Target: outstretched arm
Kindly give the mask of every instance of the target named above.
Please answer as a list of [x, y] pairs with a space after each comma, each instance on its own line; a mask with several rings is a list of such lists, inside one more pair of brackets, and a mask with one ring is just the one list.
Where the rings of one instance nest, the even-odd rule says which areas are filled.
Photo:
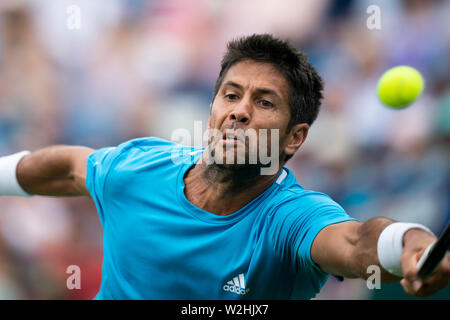
[[447, 253], [439, 268], [425, 283], [421, 283], [416, 266], [418, 261], [428, 246], [437, 240], [433, 234], [418, 228], [409, 229], [403, 236], [403, 249], [400, 262], [403, 278], [390, 273], [380, 264], [377, 246], [380, 235], [386, 227], [396, 222], [386, 218], [373, 218], [363, 223], [354, 221], [344, 222], [328, 226], [321, 230], [315, 239], [311, 248], [311, 257], [325, 272], [335, 275], [351, 278], [361, 278], [366, 279], [372, 274], [367, 272], [367, 268], [372, 265], [380, 266], [381, 281], [387, 283], [401, 280], [402, 286], [408, 294], [416, 296], [428, 296], [445, 287], [450, 283], [450, 254]]
[[95, 151], [88, 147], [56, 145], [40, 149], [25, 156], [17, 163], [15, 175], [20, 186], [25, 192], [33, 195], [56, 196], [77, 196], [90, 195], [85, 185], [87, 162], [88, 155]]

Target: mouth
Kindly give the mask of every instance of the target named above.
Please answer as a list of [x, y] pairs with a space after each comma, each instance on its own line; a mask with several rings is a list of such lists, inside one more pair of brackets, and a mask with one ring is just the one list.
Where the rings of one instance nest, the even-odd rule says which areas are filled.
[[227, 140], [242, 140], [240, 137], [239, 133], [233, 130], [229, 129], [225, 129], [223, 132], [222, 139]]
[[239, 136], [237, 132], [233, 130], [225, 129], [222, 135], [222, 139], [224, 142], [225, 143], [230, 143], [237, 144], [238, 142], [243, 143], [243, 139]]

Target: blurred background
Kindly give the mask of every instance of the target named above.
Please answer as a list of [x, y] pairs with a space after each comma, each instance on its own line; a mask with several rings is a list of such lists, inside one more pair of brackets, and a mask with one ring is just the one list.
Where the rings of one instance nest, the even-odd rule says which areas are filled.
[[[450, 1], [442, 0], [367, 1], [287, 0], [118, 0], [98, 1], [84, 0], [34, 1], [2, 0], [0, 4], [0, 156], [26, 149], [31, 150], [54, 144], [85, 145], [94, 148], [112, 146], [133, 138], [153, 135], [169, 139], [176, 128], [193, 129], [194, 121], [203, 121], [205, 131], [213, 89], [226, 43], [237, 36], [268, 32], [290, 41], [306, 53], [325, 81], [325, 97], [320, 115], [303, 147], [286, 165], [296, 174], [298, 182], [306, 188], [327, 193], [355, 217], [364, 220], [377, 216], [386, 216], [398, 220], [423, 223], [439, 234], [450, 218], [450, 22]], [[0, 201], [0, 299], [92, 299], [100, 289], [102, 257], [102, 230], [93, 202], [88, 198], [24, 198], [2, 197]], [[377, 80], [386, 69], [399, 64], [407, 64], [420, 70], [426, 79], [425, 93], [409, 108], [402, 110], [384, 108], [376, 97]], [[316, 299], [409, 299], [398, 284], [382, 285], [380, 290], [369, 290], [362, 279], [338, 281], [331, 277]], [[75, 264], [81, 268], [81, 290], [68, 290], [66, 268]], [[369, 29], [367, 21], [374, 14], [366, 11], [371, 4], [380, 8], [380, 29]], [[432, 298], [450, 299], [448, 288]]]

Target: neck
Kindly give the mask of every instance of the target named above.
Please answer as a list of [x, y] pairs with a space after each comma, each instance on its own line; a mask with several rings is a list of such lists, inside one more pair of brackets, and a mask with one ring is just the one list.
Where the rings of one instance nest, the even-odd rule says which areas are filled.
[[201, 209], [220, 215], [228, 215], [238, 210], [250, 202], [272, 185], [281, 169], [281, 165], [277, 173], [273, 175], [260, 175], [260, 166], [252, 165], [236, 165], [231, 166], [212, 164], [207, 164], [205, 160], [198, 163], [188, 171], [185, 177], [185, 193], [188, 200]]

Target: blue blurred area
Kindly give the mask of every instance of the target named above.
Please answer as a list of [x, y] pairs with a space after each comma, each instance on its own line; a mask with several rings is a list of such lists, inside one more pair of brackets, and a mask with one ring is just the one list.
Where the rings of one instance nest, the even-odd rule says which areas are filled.
[[[79, 29], [67, 25], [74, 15], [66, 10], [75, 2], [66, 0], [56, 2], [3, 0], [0, 5], [0, 155], [57, 144], [86, 145], [95, 148], [118, 144], [131, 138], [154, 135], [169, 139], [176, 128], [192, 130], [194, 121], [201, 120], [206, 125], [214, 82], [218, 74], [221, 56], [229, 39], [245, 34], [269, 32], [286, 39], [305, 52], [324, 79], [326, 86], [322, 110], [303, 147], [287, 164], [305, 188], [327, 192], [353, 216], [362, 220], [377, 216], [422, 223], [438, 234], [450, 219], [450, 87], [449, 70], [450, 42], [449, 1], [366, 1], [286, 0], [282, 1], [232, 0], [141, 1], [111, 0], [106, 3], [87, 0], [75, 1], [79, 12]], [[90, 299], [95, 295], [100, 283], [102, 232], [93, 204], [87, 199], [43, 198], [24, 199], [2, 198], [0, 202], [0, 299]], [[412, 106], [403, 110], [391, 110], [381, 105], [376, 96], [377, 80], [386, 69], [398, 64], [408, 64], [420, 70], [426, 79], [426, 91]], [[398, 287], [386, 285], [386, 291], [370, 291], [362, 280], [346, 280], [341, 283], [330, 278], [318, 299], [365, 299], [389, 297]], [[66, 289], [66, 267], [72, 264], [79, 265], [85, 274], [83, 290], [75, 292]], [[381, 30], [370, 30], [366, 23], [369, 15], [365, 10], [371, 5], [378, 5], [381, 15]], [[448, 290], [438, 297], [450, 298]]]

